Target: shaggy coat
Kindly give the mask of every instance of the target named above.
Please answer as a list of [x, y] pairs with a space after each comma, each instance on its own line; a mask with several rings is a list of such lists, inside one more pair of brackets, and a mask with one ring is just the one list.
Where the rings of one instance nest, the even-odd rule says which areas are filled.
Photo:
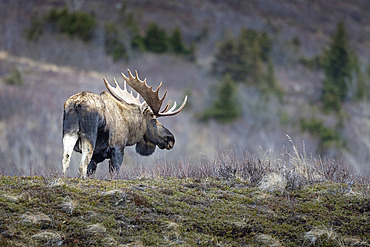
[[70, 97], [64, 104], [63, 125], [63, 145], [65, 150], [63, 158], [63, 173], [65, 174], [69, 166], [71, 155], [73, 150], [82, 154], [81, 162], [79, 168], [81, 176], [94, 174], [97, 164], [109, 158], [109, 170], [112, 175], [117, 175], [123, 160], [124, 150], [126, 146], [136, 145], [136, 151], [140, 154], [146, 156], [152, 154], [157, 146], [162, 149], [171, 149], [175, 142], [173, 134], [159, 122], [154, 114], [148, 105], [144, 103], [143, 105], [129, 104], [118, 100], [108, 93], [103, 91], [100, 95], [89, 92], [80, 92]]

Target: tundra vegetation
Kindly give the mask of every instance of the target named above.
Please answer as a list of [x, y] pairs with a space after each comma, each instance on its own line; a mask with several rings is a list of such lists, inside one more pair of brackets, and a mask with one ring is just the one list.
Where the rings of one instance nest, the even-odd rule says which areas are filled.
[[224, 151], [216, 159], [201, 162], [197, 164], [180, 163], [173, 167], [165, 169], [163, 164], [159, 164], [151, 171], [143, 167], [142, 176], [134, 179], [120, 180], [61, 178], [53, 176], [10, 177], [0, 176], [0, 200], [1, 230], [0, 245], [5, 246], [84, 246], [88, 245], [105, 246], [246, 246], [369, 246], [369, 177], [354, 176], [346, 167], [333, 161], [320, 161], [307, 159], [302, 155], [291, 154], [289, 163], [283, 160], [265, 158], [257, 159], [230, 151]]

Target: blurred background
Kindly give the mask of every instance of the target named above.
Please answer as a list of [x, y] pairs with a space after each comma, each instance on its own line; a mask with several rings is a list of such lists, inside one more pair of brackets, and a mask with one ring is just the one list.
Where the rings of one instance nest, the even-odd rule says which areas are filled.
[[[122, 83], [121, 71], [138, 70], [140, 78], [147, 78], [149, 84], [155, 87], [162, 81], [162, 90], [168, 89], [167, 98], [181, 103], [185, 94], [189, 95], [188, 105], [179, 115], [159, 120], [175, 134], [176, 144], [172, 151], [157, 151], [151, 157], [140, 157], [131, 146], [127, 148], [121, 171], [134, 171], [136, 167], [162, 163], [166, 166], [191, 163], [201, 166], [203, 160], [211, 160], [222, 150], [234, 150], [238, 153], [247, 153], [256, 159], [267, 155], [280, 159], [293, 150], [292, 140], [300, 152], [315, 159], [331, 159], [350, 166], [359, 172], [369, 174], [370, 168], [370, 2], [361, 0], [343, 1], [257, 0], [245, 1], [189, 0], [185, 1], [149, 0], [102, 1], [90, 0], [0, 0], [0, 173], [7, 175], [61, 174], [62, 152], [62, 118], [64, 101], [70, 96], [80, 91], [100, 92], [105, 90], [103, 76], [112, 81], [114, 76]], [[76, 175], [80, 156], [76, 153], [72, 160], [70, 176]], [[102, 163], [97, 170], [100, 175], [108, 174], [108, 166]]]

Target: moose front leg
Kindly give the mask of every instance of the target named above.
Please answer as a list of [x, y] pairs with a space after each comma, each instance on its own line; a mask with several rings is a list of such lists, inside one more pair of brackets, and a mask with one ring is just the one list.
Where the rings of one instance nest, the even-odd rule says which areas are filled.
[[90, 176], [95, 173], [95, 172], [97, 168], [97, 162], [96, 162], [92, 159], [89, 164], [87, 168], [87, 175]]
[[112, 148], [111, 153], [111, 157], [109, 163], [109, 171], [112, 177], [115, 178], [119, 173], [120, 167], [123, 161], [123, 151], [122, 151], [117, 148]]

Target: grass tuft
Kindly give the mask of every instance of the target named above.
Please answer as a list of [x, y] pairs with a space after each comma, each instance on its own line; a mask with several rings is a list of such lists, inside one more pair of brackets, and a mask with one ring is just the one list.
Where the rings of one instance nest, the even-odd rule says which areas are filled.
[[96, 224], [88, 225], [86, 229], [87, 232], [94, 235], [95, 234], [104, 234], [106, 231], [106, 229], [102, 224], [98, 223]]
[[52, 231], [42, 231], [38, 233], [31, 236], [32, 238], [36, 240], [40, 243], [45, 245], [48, 246], [48, 245], [55, 246], [61, 245], [63, 241], [61, 240], [63, 239], [62, 235], [56, 232]]
[[287, 180], [286, 179], [283, 175], [276, 173], [272, 173], [265, 175], [259, 183], [258, 186], [258, 188], [264, 191], [268, 191], [270, 192], [277, 191], [281, 191], [285, 190], [287, 184]]
[[78, 205], [78, 201], [72, 199], [67, 196], [64, 200], [65, 201], [61, 204], [60, 205], [61, 209], [70, 214], [72, 214], [74, 210], [75, 210]]
[[275, 238], [269, 235], [265, 234], [259, 234], [256, 238], [257, 242], [260, 243], [260, 246], [273, 247], [282, 247], [283, 245]]
[[324, 227], [316, 227], [311, 230], [305, 234], [304, 238], [308, 245], [313, 246], [344, 246], [343, 242], [339, 235], [330, 228]]

